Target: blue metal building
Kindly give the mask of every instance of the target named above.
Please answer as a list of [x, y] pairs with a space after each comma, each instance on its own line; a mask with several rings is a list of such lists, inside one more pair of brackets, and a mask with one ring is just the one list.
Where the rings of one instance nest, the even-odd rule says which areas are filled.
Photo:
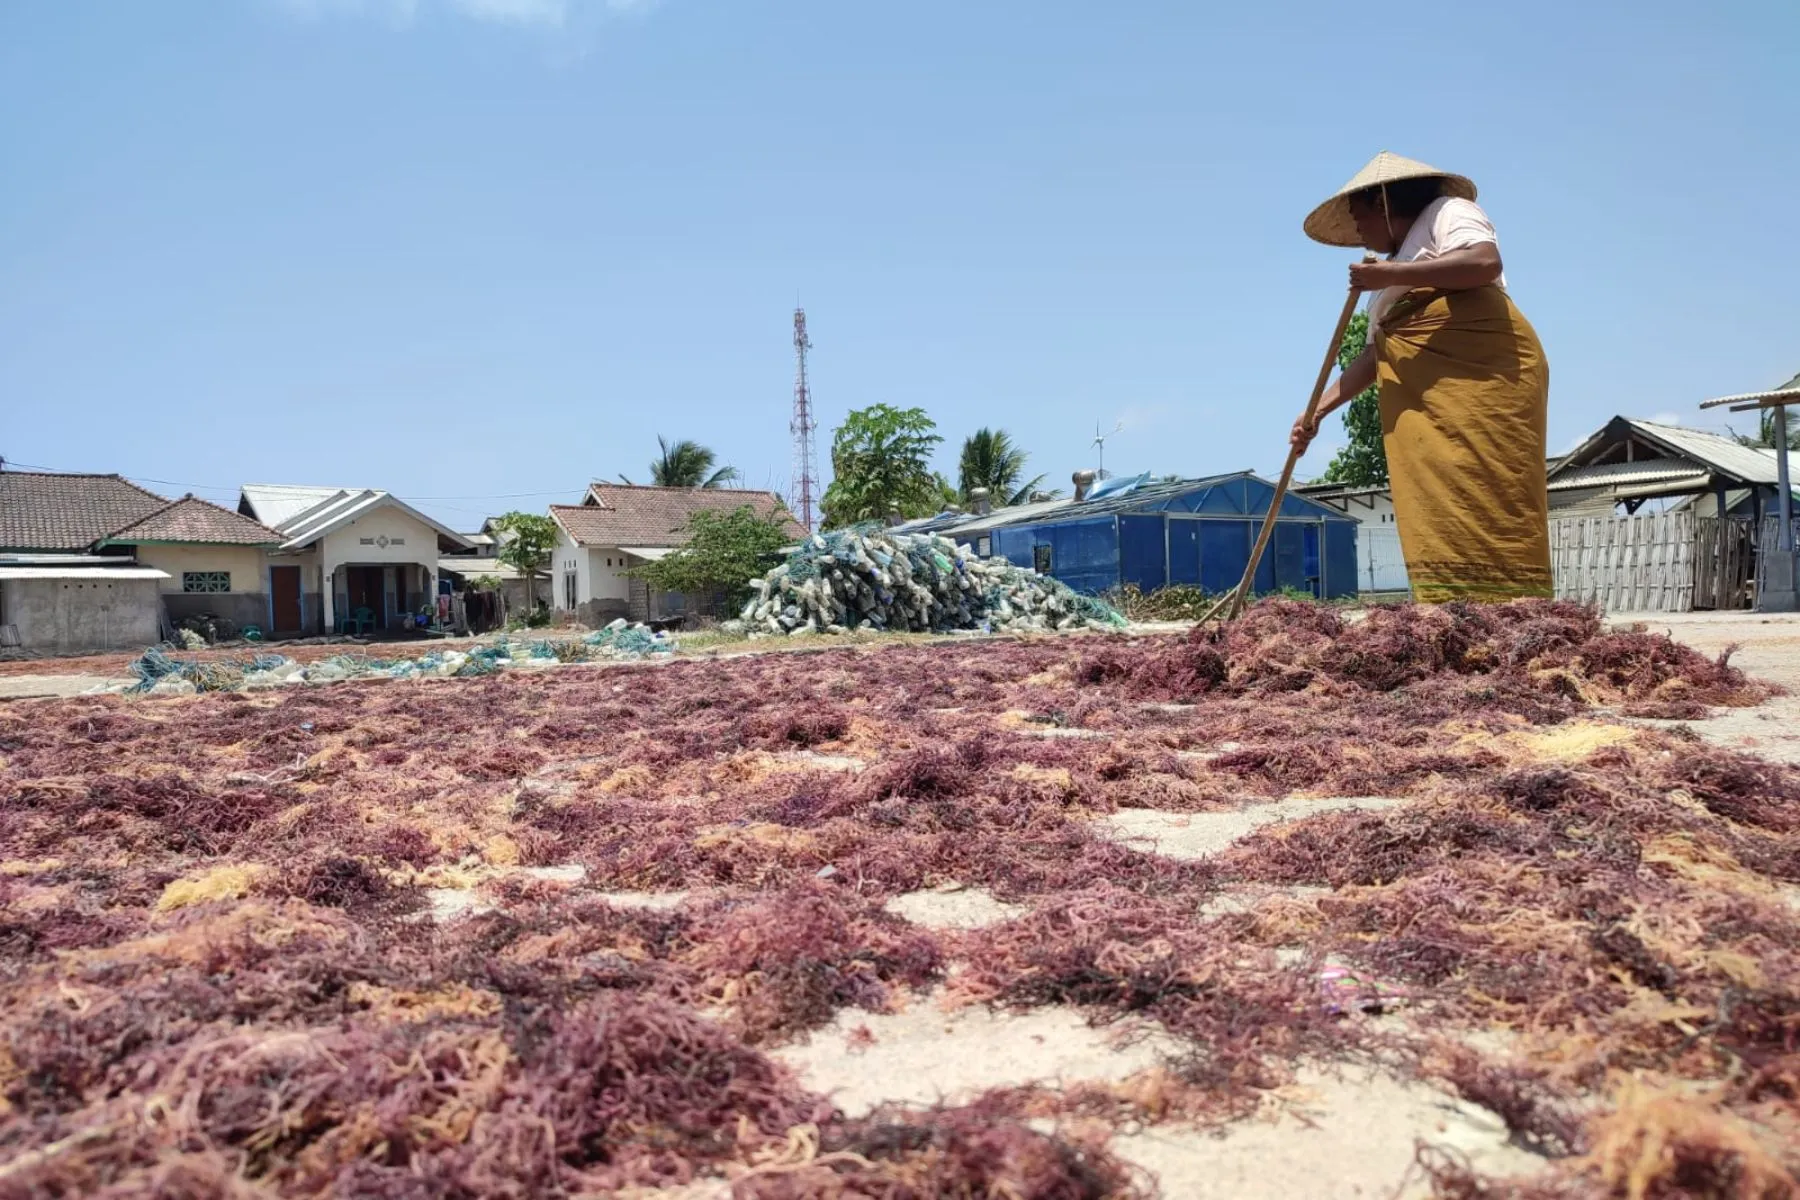
[[[1244, 472], [1210, 478], [1151, 483], [1143, 478], [1107, 480], [1081, 501], [1067, 498], [996, 509], [984, 514], [946, 513], [902, 525], [905, 531], [934, 532], [1059, 579], [1078, 591], [1097, 594], [1128, 584], [1147, 592], [1169, 585], [1197, 585], [1214, 594], [1238, 584], [1274, 493], [1273, 483]], [[1357, 520], [1291, 492], [1286, 495], [1255, 580], [1258, 593], [1289, 587], [1331, 599], [1357, 595]]]

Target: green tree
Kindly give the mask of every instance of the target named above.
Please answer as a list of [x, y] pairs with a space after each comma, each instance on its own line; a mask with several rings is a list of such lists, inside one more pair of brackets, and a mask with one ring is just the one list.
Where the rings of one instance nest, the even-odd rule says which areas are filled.
[[688, 536], [681, 548], [654, 562], [633, 569], [632, 573], [662, 591], [718, 596], [729, 611], [740, 609], [750, 593], [748, 581], [778, 564], [781, 549], [791, 541], [782, 512], [762, 517], [748, 504], [729, 512], [698, 511], [692, 514], [685, 526]]
[[833, 478], [822, 499], [823, 528], [830, 529], [868, 521], [884, 521], [893, 507], [904, 517], [918, 517], [941, 511], [947, 481], [933, 471], [929, 462], [934, 449], [943, 440], [922, 408], [898, 409], [883, 403], [851, 412], [834, 434], [831, 453]]
[[[1754, 448], [1775, 448], [1777, 443], [1773, 408], [1760, 410], [1758, 433], [1753, 436], [1732, 432], [1732, 436], [1739, 444]], [[1788, 446], [1790, 450], [1800, 449], [1800, 416], [1790, 413], [1788, 421]]]
[[986, 488], [996, 505], [1014, 505], [1024, 503], [1032, 492], [1038, 489], [1044, 478], [1041, 474], [1021, 484], [1028, 455], [1015, 444], [1004, 430], [991, 430], [984, 427], [966, 439], [962, 448], [959, 473], [960, 499], [967, 503], [976, 488]]
[[529, 604], [535, 606], [538, 599], [536, 580], [542, 575], [558, 542], [559, 528], [548, 515], [511, 511], [496, 519], [493, 524], [499, 540], [498, 560], [518, 571], [526, 581]]
[[[652, 485], [664, 487], [718, 489], [741, 478], [735, 468], [727, 466], [715, 468], [717, 457], [714, 451], [691, 440], [684, 439], [671, 444], [658, 434], [659, 457], [649, 464]], [[621, 474], [621, 480], [629, 485], [632, 481]]]
[[[1378, 386], [1372, 385], [1351, 400], [1344, 410], [1343, 421], [1350, 442], [1339, 450], [1320, 477], [1320, 481], [1347, 484], [1353, 486], [1385, 486], [1389, 479], [1382, 434]], [[1368, 336], [1368, 320], [1365, 311], [1354, 314], [1337, 357], [1341, 368], [1346, 367], [1364, 351]]]

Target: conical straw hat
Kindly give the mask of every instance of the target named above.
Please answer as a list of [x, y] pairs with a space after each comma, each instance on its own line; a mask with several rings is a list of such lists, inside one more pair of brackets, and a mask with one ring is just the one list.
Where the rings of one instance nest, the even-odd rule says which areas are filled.
[[1310, 238], [1329, 245], [1353, 247], [1362, 245], [1350, 208], [1349, 195], [1369, 187], [1408, 179], [1434, 177], [1443, 180], [1444, 194], [1474, 201], [1478, 193], [1475, 184], [1469, 179], [1384, 150], [1377, 155], [1329, 199], [1314, 209], [1304, 222], [1304, 230]]

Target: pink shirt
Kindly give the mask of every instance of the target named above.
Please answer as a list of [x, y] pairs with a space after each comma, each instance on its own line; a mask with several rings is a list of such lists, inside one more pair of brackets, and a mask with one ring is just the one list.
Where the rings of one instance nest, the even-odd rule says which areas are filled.
[[[1450, 197], [1440, 197], [1427, 206], [1410, 228], [1393, 260], [1403, 262], [1431, 260], [1453, 251], [1485, 243], [1498, 244], [1496, 231], [1484, 211], [1473, 201]], [[1368, 306], [1371, 335], [1379, 325], [1381, 317], [1393, 303], [1411, 289], [1407, 287], [1391, 287], [1371, 295]], [[1503, 274], [1497, 282], [1504, 289], [1505, 279]]]

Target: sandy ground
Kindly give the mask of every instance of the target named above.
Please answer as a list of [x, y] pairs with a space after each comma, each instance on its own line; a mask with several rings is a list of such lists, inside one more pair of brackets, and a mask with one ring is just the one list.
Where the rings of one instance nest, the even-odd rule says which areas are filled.
[[1195, 859], [1213, 856], [1263, 826], [1346, 809], [1382, 810], [1397, 806], [1398, 800], [1376, 797], [1345, 797], [1306, 799], [1292, 797], [1276, 802], [1253, 805], [1235, 811], [1184, 813], [1144, 809], [1121, 810], [1095, 822], [1107, 835], [1131, 847], [1179, 859]]
[[807, 1086], [830, 1096], [850, 1116], [864, 1115], [885, 1102], [918, 1105], [967, 1102], [991, 1088], [1084, 1080], [1114, 1082], [1151, 1069], [1179, 1047], [1152, 1027], [1125, 1024], [1096, 1029], [1078, 1009], [1053, 1005], [1010, 1014], [972, 1006], [945, 1013], [932, 997], [918, 997], [896, 1013], [843, 1012], [831, 1026], [813, 1033], [807, 1041], [778, 1050], [774, 1056], [795, 1069]]
[[1800, 764], [1800, 614], [1763, 616], [1751, 613], [1693, 613], [1689, 614], [1650, 614], [1613, 618], [1616, 624], [1642, 623], [1650, 631], [1662, 632], [1710, 656], [1732, 650], [1730, 661], [1754, 677], [1782, 686], [1793, 694], [1774, 698], [1756, 709], [1716, 711], [1707, 721], [1656, 724], [1684, 724], [1709, 742], [1776, 761]]

